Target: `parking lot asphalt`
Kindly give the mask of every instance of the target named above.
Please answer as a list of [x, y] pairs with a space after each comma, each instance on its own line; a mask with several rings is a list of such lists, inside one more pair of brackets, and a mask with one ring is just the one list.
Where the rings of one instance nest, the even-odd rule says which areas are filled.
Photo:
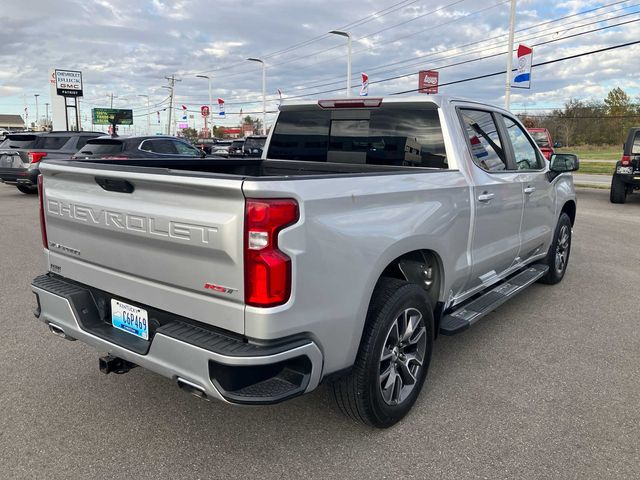
[[139, 368], [123, 376], [100, 374], [96, 354], [89, 346], [56, 338], [30, 313], [35, 301], [28, 283], [43, 270], [36, 197], [23, 195], [15, 189], [0, 184], [0, 431], [0, 479], [87, 479], [332, 478], [351, 479], [382, 478], [451, 479], [484, 478], [606, 479], [640, 478], [640, 320], [638, 289], [640, 285], [640, 194], [632, 195], [624, 206], [609, 204], [608, 191], [581, 189], [569, 269], [563, 282], [556, 286], [534, 285], [462, 334], [438, 339], [427, 383], [413, 411], [395, 427], [381, 432], [350, 422], [333, 407], [327, 387], [284, 404], [267, 407], [236, 407], [203, 401], [183, 393], [171, 381]]

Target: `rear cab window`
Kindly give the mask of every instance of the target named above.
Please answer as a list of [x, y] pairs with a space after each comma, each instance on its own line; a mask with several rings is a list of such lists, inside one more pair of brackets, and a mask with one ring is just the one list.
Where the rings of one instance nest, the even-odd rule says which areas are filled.
[[331, 109], [323, 110], [319, 107], [309, 106], [282, 111], [279, 115], [269, 146], [267, 158], [274, 159], [341, 163], [423, 167], [447, 169], [448, 165], [440, 122], [436, 105], [424, 102], [424, 104], [408, 103], [388, 103], [376, 108], [348, 109]]

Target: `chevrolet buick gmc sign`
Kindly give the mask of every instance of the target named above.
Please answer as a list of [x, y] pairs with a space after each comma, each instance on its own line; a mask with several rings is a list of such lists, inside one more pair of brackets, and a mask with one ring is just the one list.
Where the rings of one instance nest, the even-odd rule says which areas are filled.
[[61, 70], [55, 69], [55, 78], [57, 93], [57, 95], [68, 97], [79, 97], [83, 96], [82, 83], [82, 73], [79, 71]]

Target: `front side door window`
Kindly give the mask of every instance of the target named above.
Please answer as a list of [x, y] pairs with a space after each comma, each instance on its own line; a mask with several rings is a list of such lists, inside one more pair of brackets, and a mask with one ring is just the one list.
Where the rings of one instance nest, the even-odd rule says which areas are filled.
[[505, 125], [513, 150], [515, 164], [518, 170], [538, 170], [543, 169], [544, 165], [537, 150], [527, 135], [519, 125], [515, 121], [508, 117], [503, 117]]

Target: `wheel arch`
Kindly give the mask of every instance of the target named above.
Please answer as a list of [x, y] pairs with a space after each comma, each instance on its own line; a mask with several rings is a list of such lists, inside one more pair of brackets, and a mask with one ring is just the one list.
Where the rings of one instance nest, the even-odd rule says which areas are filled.
[[571, 223], [572, 227], [575, 223], [577, 207], [576, 202], [573, 200], [567, 200], [564, 204], [562, 208], [560, 213], [566, 213], [569, 217], [571, 221]]
[[376, 283], [383, 277], [390, 278], [394, 278], [417, 284], [427, 291], [434, 308], [442, 297], [443, 299], [444, 277], [444, 270], [442, 258], [435, 250], [427, 249], [419, 249], [407, 252], [397, 257], [386, 265], [377, 279]]

